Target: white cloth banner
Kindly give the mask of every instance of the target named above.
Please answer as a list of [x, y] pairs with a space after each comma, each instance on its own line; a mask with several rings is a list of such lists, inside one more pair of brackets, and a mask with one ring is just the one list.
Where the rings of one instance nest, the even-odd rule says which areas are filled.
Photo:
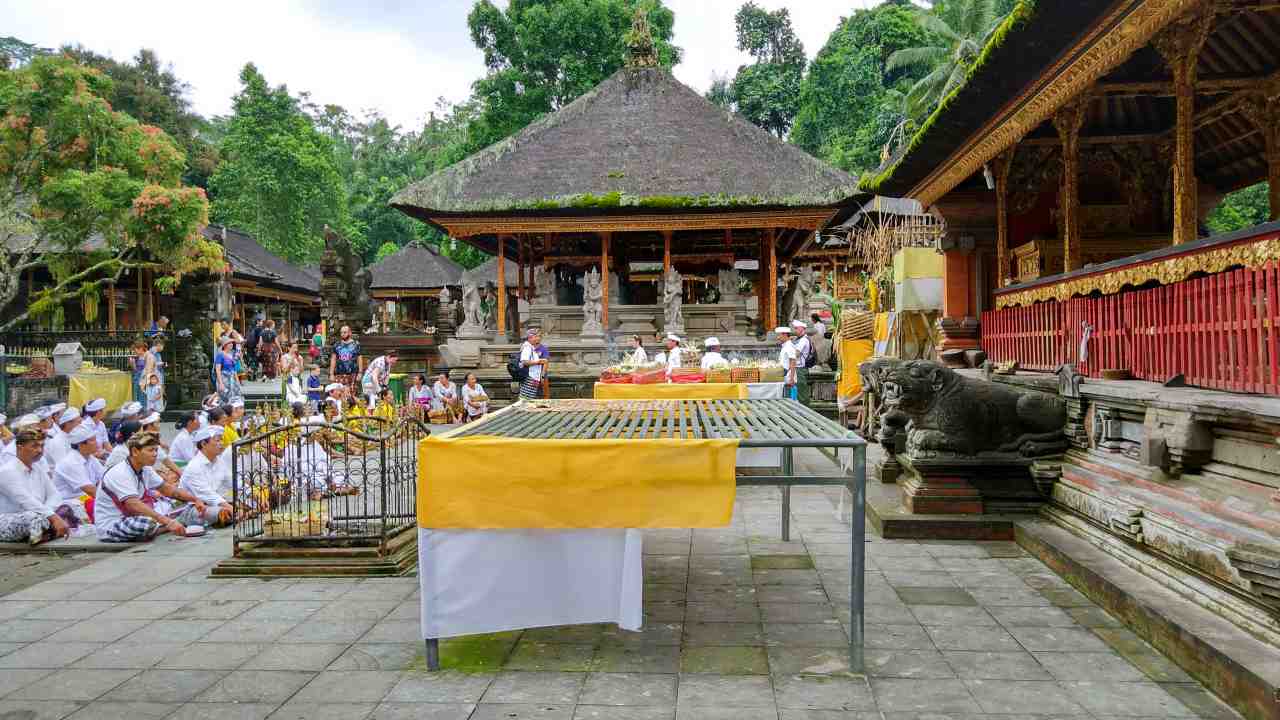
[[[781, 466], [782, 449], [778, 448], [738, 448], [736, 456], [736, 466], [741, 467], [763, 467], [776, 468]], [[784, 384], [780, 382], [769, 382], [765, 383], [747, 383], [748, 397], [751, 399], [782, 399], [784, 395]]]
[[419, 530], [418, 544], [421, 597], [421, 629], [423, 639], [489, 633], [538, 627], [596, 623], [614, 623], [626, 630], [640, 631], [643, 617], [642, 535], [638, 530]]

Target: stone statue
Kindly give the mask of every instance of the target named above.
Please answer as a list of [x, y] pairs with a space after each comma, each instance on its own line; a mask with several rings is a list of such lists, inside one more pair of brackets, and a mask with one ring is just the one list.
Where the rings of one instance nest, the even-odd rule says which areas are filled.
[[450, 305], [452, 301], [451, 294], [448, 287], [442, 287], [438, 296], [438, 300], [441, 306], [446, 306]]
[[372, 275], [368, 267], [362, 267], [354, 274], [353, 289], [353, 297], [352, 320], [354, 325], [367, 328], [372, 322], [372, 296], [371, 291]]
[[683, 296], [683, 280], [681, 274], [672, 266], [665, 274], [663, 280], [664, 329], [671, 333], [682, 333], [684, 328], [682, 308]]
[[484, 320], [481, 303], [480, 288], [474, 283], [467, 283], [462, 286], [463, 322], [459, 329], [461, 331], [479, 331], [484, 329]]
[[957, 457], [1033, 457], [1064, 452], [1067, 445], [1064, 433], [1067, 416], [1065, 403], [1056, 396], [1034, 391], [1021, 391], [1009, 385], [964, 377], [936, 362], [917, 360], [903, 363], [882, 364], [868, 373], [867, 363], [860, 367], [860, 372], [879, 384], [883, 409], [882, 424], [892, 427], [904, 427], [907, 436], [906, 453], [915, 458]]
[[816, 283], [814, 270], [809, 266], [802, 266], [793, 277], [784, 297], [783, 311], [779, 319], [788, 322], [798, 319], [807, 321], [809, 315], [808, 308], [809, 299], [814, 295]]
[[719, 270], [717, 287], [720, 295], [720, 302], [732, 302], [737, 300], [739, 296], [738, 283], [739, 285], [739, 274], [737, 270], [733, 268]]
[[495, 331], [497, 326], [497, 293], [496, 286], [492, 283], [487, 283], [483, 289], [482, 304], [482, 327], [487, 331]]
[[548, 304], [552, 305], [556, 304], [556, 280], [554, 272], [542, 266], [534, 267], [533, 278], [535, 294], [533, 304], [541, 305]]
[[601, 274], [593, 266], [583, 277], [583, 323], [581, 335], [588, 336], [603, 335], [604, 329], [602, 322], [603, 302], [603, 287]]

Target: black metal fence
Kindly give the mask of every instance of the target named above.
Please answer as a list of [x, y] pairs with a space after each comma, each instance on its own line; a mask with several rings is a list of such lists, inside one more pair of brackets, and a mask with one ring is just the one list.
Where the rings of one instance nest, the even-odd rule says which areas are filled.
[[329, 424], [298, 422], [271, 427], [236, 442], [231, 452], [233, 505], [236, 516], [233, 539], [238, 556], [241, 543], [268, 544], [293, 544], [384, 547], [391, 536], [416, 524], [417, 445], [431, 430], [415, 419], [355, 418]]

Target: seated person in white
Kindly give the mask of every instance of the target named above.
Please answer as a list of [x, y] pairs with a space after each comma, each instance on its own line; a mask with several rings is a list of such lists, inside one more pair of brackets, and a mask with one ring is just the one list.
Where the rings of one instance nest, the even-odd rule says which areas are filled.
[[705, 351], [701, 359], [701, 370], [704, 372], [718, 365], [727, 364], [727, 362], [720, 352], [720, 342], [718, 338], [714, 337], [708, 337], [704, 343]]
[[[95, 529], [100, 542], [133, 542], [147, 540], [166, 532], [185, 537], [187, 525], [213, 523], [218, 520], [218, 509], [209, 507], [190, 493], [162, 479], [153, 469], [160, 440], [150, 433], [133, 433], [126, 443], [128, 456], [105, 473], [95, 496]], [[170, 499], [184, 503], [172, 509]]]
[[33, 545], [48, 539], [66, 537], [72, 528], [79, 524], [83, 508], [78, 512], [64, 503], [41, 459], [45, 440], [44, 432], [36, 427], [25, 427], [15, 436], [15, 455], [6, 458], [0, 468], [0, 542], [27, 542]]
[[83, 423], [67, 434], [71, 450], [55, 466], [53, 474], [54, 483], [65, 504], [81, 504], [81, 497], [86, 495], [92, 499], [95, 495], [97, 486], [106, 470], [96, 456], [98, 450], [96, 429], [90, 424]]
[[67, 438], [67, 434], [73, 431], [82, 421], [80, 410], [74, 407], [64, 409], [57, 419], [56, 429], [46, 442], [45, 451], [45, 460], [48, 467], [53, 468], [66, 455], [70, 452], [70, 445]]
[[187, 413], [180, 418], [177, 424], [178, 432], [170, 443], [169, 454], [169, 459], [177, 465], [182, 466], [194, 459], [197, 452], [194, 443], [193, 435], [200, 427], [199, 415], [195, 413]]
[[212, 515], [216, 517], [212, 524], [219, 526], [228, 525], [233, 517], [233, 507], [218, 490], [219, 482], [216, 469], [222, 449], [222, 430], [214, 425], [197, 431], [193, 440], [197, 449], [197, 455], [184, 467], [178, 486], [206, 505], [210, 509], [206, 516]]
[[463, 404], [466, 410], [467, 420], [472, 420], [483, 416], [487, 413], [488, 405], [488, 396], [484, 389], [479, 383], [475, 373], [470, 372], [465, 375], [465, 380], [461, 390]]

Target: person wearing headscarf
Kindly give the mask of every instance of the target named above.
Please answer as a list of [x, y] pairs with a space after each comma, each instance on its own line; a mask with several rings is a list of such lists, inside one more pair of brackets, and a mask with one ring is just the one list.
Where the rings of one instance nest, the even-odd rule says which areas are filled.
[[97, 455], [100, 460], [105, 458], [110, 451], [111, 446], [108, 429], [102, 418], [106, 408], [106, 400], [100, 397], [92, 400], [84, 405], [82, 414], [84, 418], [83, 424], [91, 424], [94, 429], [98, 447]]
[[93, 520], [93, 505], [97, 485], [105, 472], [105, 468], [96, 456], [98, 449], [95, 429], [83, 423], [74, 428], [67, 436], [71, 450], [54, 466], [53, 479], [64, 503], [79, 503], [84, 507], [89, 521]]
[[50, 468], [55, 467], [60, 460], [71, 451], [71, 446], [67, 435], [81, 424], [82, 420], [79, 409], [74, 407], [68, 407], [58, 416], [55, 431], [47, 441], [45, 447], [45, 459]]
[[218, 464], [223, 450], [221, 435], [216, 427], [211, 426], [196, 431], [192, 439], [198, 452], [183, 470], [177, 486], [205, 504], [209, 509], [208, 515], [212, 515], [216, 518], [212, 524], [216, 526], [228, 525], [233, 517], [233, 507], [219, 491], [220, 482]]

